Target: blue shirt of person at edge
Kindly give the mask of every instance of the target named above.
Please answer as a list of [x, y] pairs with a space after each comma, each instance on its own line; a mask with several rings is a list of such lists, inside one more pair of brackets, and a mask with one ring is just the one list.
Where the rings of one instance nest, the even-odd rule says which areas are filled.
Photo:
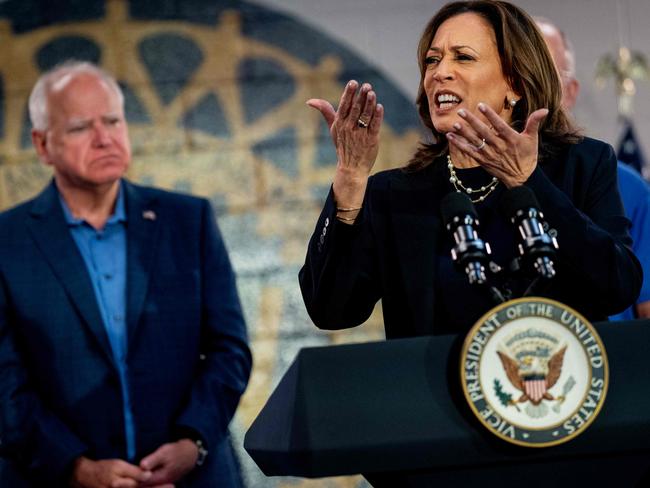
[[123, 189], [121, 183], [117, 198], [113, 215], [108, 219], [103, 229], [97, 230], [84, 220], [75, 218], [61, 196], [60, 200], [69, 230], [82, 256], [90, 277], [97, 302], [119, 374], [123, 403], [127, 457], [129, 461], [133, 461], [136, 453], [135, 430], [127, 380], [126, 279], [127, 275], [126, 258], [126, 218]]
[[[623, 163], [618, 162], [618, 183], [626, 215], [633, 224], [630, 231], [633, 242], [633, 249], [642, 266], [643, 272], [643, 285], [637, 303], [641, 303], [650, 300], [650, 187], [636, 171]], [[609, 317], [613, 321], [632, 320], [637, 317], [634, 305], [622, 312]]]

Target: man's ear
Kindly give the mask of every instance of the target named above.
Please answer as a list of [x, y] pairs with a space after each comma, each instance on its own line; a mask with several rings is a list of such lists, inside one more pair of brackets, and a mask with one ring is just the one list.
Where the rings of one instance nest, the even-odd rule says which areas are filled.
[[31, 131], [31, 137], [33, 145], [36, 151], [39, 158], [44, 164], [48, 165], [50, 164], [48, 154], [47, 146], [46, 131], [42, 131], [33, 129]]
[[563, 85], [564, 92], [563, 93], [563, 104], [567, 109], [572, 110], [576, 103], [579, 95], [580, 89], [580, 85], [579, 81], [575, 78], [571, 78], [568, 82]]

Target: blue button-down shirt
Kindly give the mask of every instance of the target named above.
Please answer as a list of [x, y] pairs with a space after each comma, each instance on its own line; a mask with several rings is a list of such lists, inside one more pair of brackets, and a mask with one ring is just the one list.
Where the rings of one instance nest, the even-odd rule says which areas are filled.
[[135, 432], [127, 378], [128, 367], [126, 362], [128, 346], [127, 341], [126, 310], [126, 218], [123, 190], [120, 186], [113, 216], [108, 219], [103, 229], [97, 231], [86, 220], [74, 218], [64, 200], [60, 197], [62, 208], [72, 236], [83, 258], [91, 279], [99, 308], [112, 350], [113, 356], [118, 369], [121, 385], [128, 461], [135, 458]]

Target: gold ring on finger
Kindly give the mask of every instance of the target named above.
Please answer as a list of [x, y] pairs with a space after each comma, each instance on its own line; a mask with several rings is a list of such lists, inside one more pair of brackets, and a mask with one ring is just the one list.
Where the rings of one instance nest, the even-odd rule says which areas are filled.
[[368, 128], [369, 123], [365, 121], [361, 118], [359, 118], [357, 122], [358, 127], [363, 128]]

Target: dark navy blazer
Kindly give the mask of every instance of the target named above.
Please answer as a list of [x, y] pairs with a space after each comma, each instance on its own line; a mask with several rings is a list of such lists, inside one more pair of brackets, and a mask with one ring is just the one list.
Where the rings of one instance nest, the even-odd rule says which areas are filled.
[[[359, 325], [369, 317], [377, 301], [381, 299], [387, 339], [435, 334], [441, 329], [436, 312], [436, 277], [436, 262], [445, 230], [440, 217], [440, 201], [450, 191], [445, 158], [440, 158], [421, 171], [409, 172], [398, 169], [380, 172], [370, 178], [361, 214], [354, 225], [346, 225], [336, 219], [336, 205], [330, 192], [309, 244], [305, 263], [300, 273], [301, 290], [309, 315], [319, 328], [340, 329]], [[621, 311], [637, 300], [643, 273], [631, 249], [630, 222], [625, 216], [617, 186], [615, 154], [610, 145], [586, 137], [581, 143], [560, 146], [555, 154], [545, 156], [525, 184], [535, 193], [547, 222], [556, 233], [559, 244], [556, 262], [557, 276], [543, 295], [574, 307], [591, 321], [606, 320], [608, 315]], [[468, 301], [467, 307], [475, 306]]]
[[[127, 221], [127, 279], [128, 377], [136, 432], [138, 460], [167, 442], [188, 433], [197, 434], [207, 443], [209, 452], [206, 464], [195, 469], [180, 486], [204, 487], [238, 486], [237, 469], [228, 437], [228, 426], [249, 378], [251, 357], [233, 272], [209, 203], [204, 199], [138, 186], [124, 181]], [[118, 375], [86, 266], [68, 230], [53, 182], [36, 198], [0, 214], [0, 455], [0, 486], [31, 486], [24, 481], [27, 477], [34, 486], [65, 486], [73, 460], [82, 454], [95, 459], [126, 458], [122, 404]]]

